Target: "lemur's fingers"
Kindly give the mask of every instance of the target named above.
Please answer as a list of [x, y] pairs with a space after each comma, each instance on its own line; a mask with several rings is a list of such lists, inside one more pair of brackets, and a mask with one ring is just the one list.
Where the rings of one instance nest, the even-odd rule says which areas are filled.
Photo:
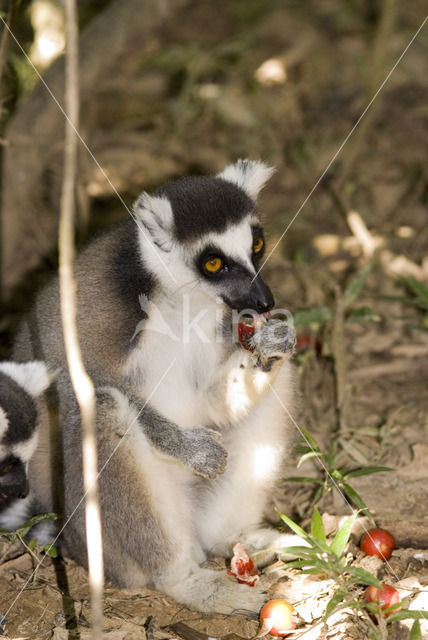
[[257, 328], [252, 337], [252, 344], [255, 353], [264, 359], [269, 358], [281, 359], [292, 354], [294, 349], [295, 339], [295, 335], [294, 328], [282, 320], [278, 319], [272, 318]]
[[195, 428], [183, 432], [187, 446], [183, 462], [197, 474], [207, 478], [213, 478], [225, 472], [227, 461], [227, 451], [218, 441], [218, 433], [212, 430], [203, 428]]

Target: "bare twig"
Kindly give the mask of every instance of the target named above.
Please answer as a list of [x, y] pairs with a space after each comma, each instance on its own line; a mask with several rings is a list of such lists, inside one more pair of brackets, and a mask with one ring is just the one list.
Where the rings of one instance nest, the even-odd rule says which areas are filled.
[[[368, 96], [372, 96], [375, 92], [381, 81], [384, 74], [387, 50], [393, 34], [395, 24], [396, 6], [396, 0], [382, 0], [381, 12], [378, 23], [373, 44], [371, 56], [369, 62], [369, 72], [366, 84]], [[362, 142], [366, 138], [374, 119], [382, 104], [382, 97], [372, 107], [370, 111], [363, 120], [348, 147], [347, 153], [343, 160], [338, 181], [340, 185], [346, 180], [359, 154]]]
[[[0, 87], [7, 59], [7, 53], [11, 36], [11, 31], [14, 26], [18, 12], [20, 0], [12, 0], [9, 4], [9, 8], [6, 21], [6, 25], [3, 30], [0, 41]], [[3, 280], [3, 276], [0, 263], [0, 302], [3, 298], [3, 290], [2, 286]], [[0, 115], [2, 114], [3, 108], [3, 95], [0, 93]], [[2, 229], [3, 225], [0, 223], [0, 245], [3, 246]], [[2, 138], [0, 140], [0, 146], [7, 146], [7, 141]]]
[[66, 58], [65, 65], [66, 89], [65, 104], [68, 118], [66, 122], [64, 156], [64, 173], [61, 197], [61, 214], [59, 230], [59, 264], [61, 311], [65, 345], [70, 376], [81, 413], [83, 457], [83, 476], [85, 495], [86, 531], [92, 614], [92, 638], [96, 640], [102, 637], [102, 598], [104, 585], [101, 524], [97, 477], [98, 469], [95, 424], [95, 394], [92, 382], [88, 376], [83, 363], [77, 331], [76, 285], [73, 272], [74, 244], [75, 185], [76, 181], [78, 140], [75, 132], [78, 128], [79, 106], [78, 73], [78, 38], [75, 0], [65, 0], [66, 24]]
[[346, 428], [346, 375], [347, 371], [346, 366], [345, 343], [344, 320], [344, 309], [342, 293], [339, 286], [335, 286], [335, 307], [332, 332], [331, 344], [334, 361], [336, 392], [336, 408], [338, 419], [339, 430], [343, 434]]
[[348, 199], [344, 193], [338, 191], [333, 181], [327, 181], [326, 188], [331, 196], [335, 205], [354, 236], [360, 245], [363, 253], [367, 258], [371, 258], [375, 252], [383, 243], [382, 238], [374, 235], [370, 232], [360, 214], [351, 208]]
[[1, 38], [0, 45], [0, 81], [1, 81], [6, 63], [7, 59], [7, 51], [10, 41], [11, 35], [10, 35], [15, 23], [20, 3], [21, 0], [11, 0], [9, 7], [6, 21], [7, 25], [7, 28], [4, 28]]

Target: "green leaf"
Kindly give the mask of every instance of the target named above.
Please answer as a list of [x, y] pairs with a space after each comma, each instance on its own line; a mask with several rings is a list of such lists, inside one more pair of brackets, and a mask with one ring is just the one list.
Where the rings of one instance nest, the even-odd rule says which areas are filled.
[[310, 309], [297, 311], [293, 316], [295, 326], [305, 326], [313, 324], [323, 324], [331, 320], [333, 316], [332, 309], [325, 306], [319, 307], [314, 307]]
[[422, 636], [420, 626], [419, 620], [415, 620], [411, 628], [409, 636], [409, 640], [422, 640]]
[[343, 553], [350, 536], [352, 527], [355, 520], [355, 516], [354, 515], [347, 518], [336, 534], [334, 538], [329, 547], [330, 551], [337, 557], [335, 558], [340, 558]]
[[359, 323], [368, 321], [375, 322], [380, 322], [383, 318], [372, 309], [366, 306], [362, 306], [355, 309], [349, 312], [345, 317], [345, 321], [349, 323]]
[[303, 455], [302, 455], [298, 462], [297, 467], [297, 468], [301, 466], [306, 460], [316, 457], [317, 458], [322, 458], [323, 454], [318, 451], [311, 451], [307, 453]]
[[354, 309], [347, 314], [345, 318], [345, 322], [350, 323], [375, 322], [382, 322], [382, 317], [372, 309], [366, 306], [358, 307], [359, 308]]
[[378, 609], [378, 605], [377, 604], [369, 603], [366, 602], [361, 600], [356, 600], [354, 601], [349, 601], [346, 603], [348, 608], [356, 609], [358, 610], [367, 612], [368, 609], [371, 613], [377, 613]]
[[371, 512], [369, 510], [367, 506], [363, 500], [359, 495], [348, 483], [342, 482], [341, 486], [346, 494], [350, 499], [358, 508], [363, 514], [368, 516], [368, 517], [372, 518]]
[[329, 601], [327, 604], [323, 620], [326, 621], [331, 614], [333, 613], [336, 608], [343, 600], [346, 595], [343, 591], [337, 591]]
[[410, 298], [403, 296], [385, 295], [381, 295], [380, 298], [384, 300], [400, 302], [407, 305], [412, 306], [416, 308], [420, 308], [420, 303], [419, 303], [417, 298]]
[[311, 448], [316, 450], [321, 453], [320, 447], [319, 446], [317, 442], [305, 428], [301, 428], [300, 431], [301, 435], [305, 441]]
[[288, 527], [295, 533], [300, 537], [310, 543], [312, 542], [310, 537], [303, 529], [284, 514], [282, 514], [277, 508], [276, 511], [279, 516]]
[[30, 550], [34, 550], [37, 547], [38, 541], [36, 538], [32, 538], [27, 544], [27, 545]]
[[43, 552], [49, 557], [53, 558], [57, 558], [58, 556], [58, 551], [56, 547], [51, 544], [47, 544], [43, 546]]
[[395, 613], [390, 614], [388, 617], [388, 622], [392, 622], [407, 619], [414, 619], [418, 620], [423, 619], [428, 620], [428, 611], [418, 610], [413, 610], [403, 609]]
[[421, 306], [422, 306], [428, 310], [428, 287], [418, 280], [412, 277], [407, 276], [401, 276], [400, 279], [407, 287], [410, 290], [420, 299]]
[[322, 519], [317, 507], [314, 507], [311, 522], [311, 535], [313, 539], [326, 543], [326, 538], [325, 529], [323, 524]]
[[287, 546], [280, 549], [279, 552], [282, 554], [292, 555], [304, 559], [309, 559], [312, 563], [312, 559], [316, 560], [318, 555], [316, 554], [320, 552], [312, 547], [296, 546]]
[[306, 560], [298, 559], [299, 560], [294, 560], [288, 561], [284, 564], [282, 568], [287, 568], [285, 569], [291, 568], [298, 569], [302, 570], [303, 568], [308, 566], [308, 562]]
[[318, 478], [310, 477], [287, 477], [282, 479], [283, 482], [287, 482], [308, 483], [316, 483], [322, 485], [324, 484], [322, 480]]
[[31, 528], [40, 523], [46, 521], [52, 521], [58, 519], [58, 515], [54, 513], [43, 513], [45, 514], [40, 514], [33, 516], [20, 526], [16, 531], [18, 533], [23, 537], [29, 532]]
[[306, 568], [301, 570], [302, 575], [303, 574], [312, 575], [318, 575], [323, 574], [327, 571], [325, 571], [325, 567], [319, 566], [321, 567]]
[[355, 277], [350, 280], [345, 289], [343, 295], [343, 304], [345, 309], [360, 295], [365, 285], [368, 276], [372, 268], [372, 264], [370, 264], [360, 270]]
[[332, 488], [328, 488], [324, 489], [324, 486], [318, 486], [316, 490], [313, 495], [312, 500], [315, 505], [326, 493], [328, 493], [331, 489]]
[[361, 584], [370, 586], [374, 586], [381, 589], [381, 582], [372, 574], [368, 571], [359, 567], [349, 566], [346, 568], [346, 572], [353, 578], [349, 581], [355, 584]]
[[393, 469], [389, 467], [377, 466], [369, 466], [353, 470], [344, 474], [344, 478], [346, 479], [368, 475], [376, 473], [393, 471]]

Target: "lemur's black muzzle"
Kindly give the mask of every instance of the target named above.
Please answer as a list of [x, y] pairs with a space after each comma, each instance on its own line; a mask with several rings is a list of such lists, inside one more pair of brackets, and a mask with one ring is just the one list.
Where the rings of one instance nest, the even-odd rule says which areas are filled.
[[231, 307], [239, 312], [246, 310], [252, 310], [259, 314], [267, 312], [274, 307], [275, 302], [271, 290], [265, 283], [260, 276], [256, 276], [253, 281], [250, 276], [247, 281], [241, 280], [237, 286], [233, 288], [229, 295], [224, 296], [225, 302]]

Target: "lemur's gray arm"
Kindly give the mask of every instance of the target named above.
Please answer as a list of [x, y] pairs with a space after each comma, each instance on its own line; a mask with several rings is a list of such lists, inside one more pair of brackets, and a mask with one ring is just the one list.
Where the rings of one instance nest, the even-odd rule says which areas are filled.
[[162, 455], [170, 456], [180, 461], [197, 475], [207, 478], [214, 478], [225, 471], [227, 460], [227, 452], [219, 442], [220, 434], [214, 430], [203, 428], [182, 429], [172, 422], [168, 420], [147, 404], [128, 387], [127, 389], [122, 381], [115, 380], [103, 381], [102, 387], [97, 385], [97, 396], [105, 402], [105, 396], [108, 395], [110, 400], [116, 405], [126, 403], [134, 415], [130, 422], [136, 422], [154, 448]]
[[192, 469], [195, 474], [208, 478], [213, 478], [225, 471], [227, 460], [227, 452], [219, 442], [220, 434], [213, 430], [205, 428], [180, 429], [177, 425], [169, 421], [147, 405], [142, 412], [139, 422], [145, 434], [158, 451], [179, 460], [186, 466]]

